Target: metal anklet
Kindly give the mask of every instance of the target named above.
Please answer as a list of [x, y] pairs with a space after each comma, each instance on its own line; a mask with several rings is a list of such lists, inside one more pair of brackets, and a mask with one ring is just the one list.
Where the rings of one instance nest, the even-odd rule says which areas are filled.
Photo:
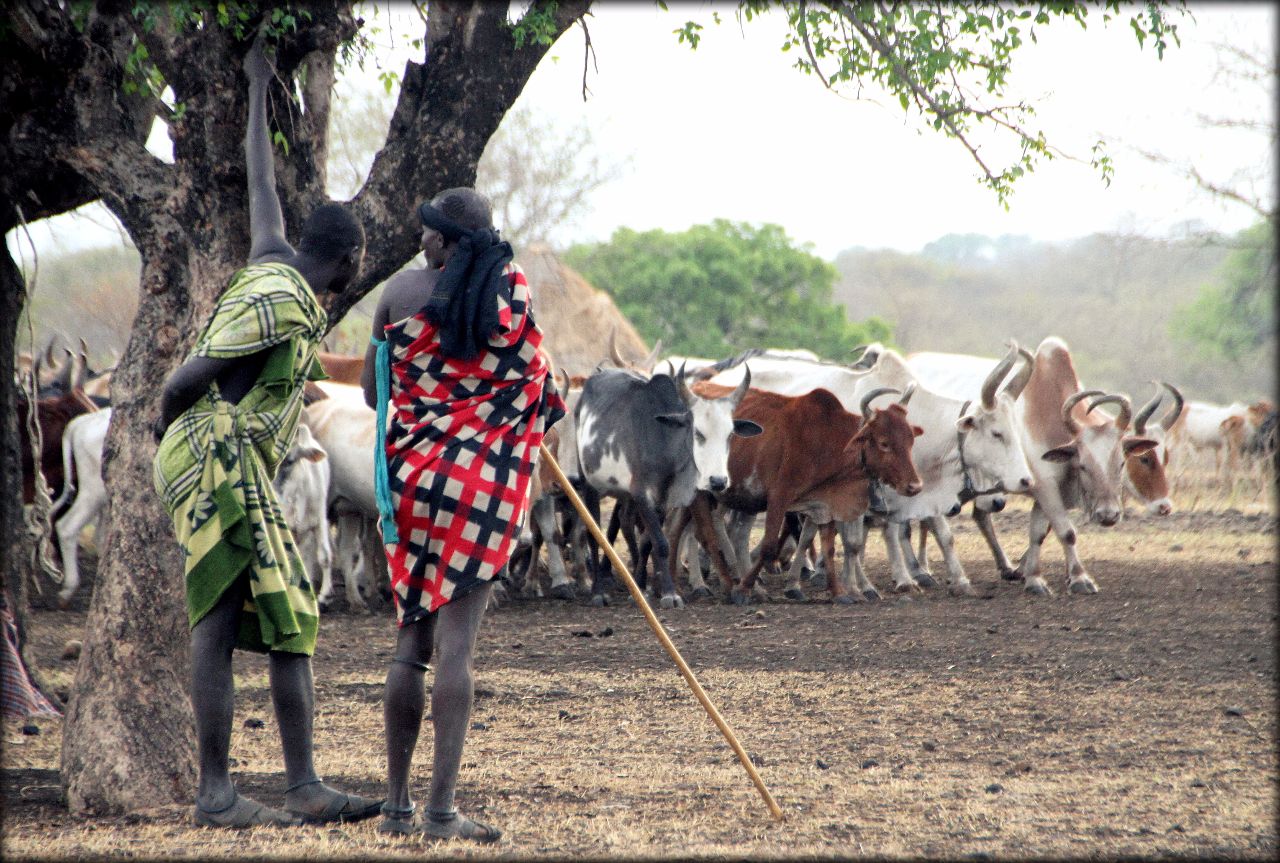
[[424, 672], [429, 671], [429, 664], [414, 660], [398, 657], [393, 657], [392, 662], [405, 664]]
[[428, 807], [426, 811], [429, 819], [433, 821], [442, 823], [451, 821], [459, 815], [457, 807], [442, 811]]
[[381, 813], [384, 817], [396, 820], [405, 821], [411, 820], [416, 810], [416, 804], [411, 802], [407, 809], [400, 809], [385, 803], [381, 807]]
[[287, 794], [299, 788], [314, 784], [321, 783], [323, 782], [323, 778], [314, 778], [316, 779], [307, 780], [300, 782], [288, 787], [285, 792]]

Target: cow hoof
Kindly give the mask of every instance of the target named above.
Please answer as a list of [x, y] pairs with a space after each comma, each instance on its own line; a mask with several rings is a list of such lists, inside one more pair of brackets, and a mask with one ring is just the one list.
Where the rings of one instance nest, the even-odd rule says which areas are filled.
[[950, 585], [949, 589], [949, 593], [953, 596], [971, 597], [976, 595], [976, 592], [969, 581], [962, 582]]
[[713, 595], [709, 588], [703, 586], [694, 589], [691, 595], [692, 599], [701, 599], [712, 598]]
[[329, 613], [332, 609], [332, 604], [330, 600], [318, 600], [317, 606], [320, 613], [325, 614]]
[[907, 583], [895, 584], [895, 592], [901, 594], [907, 594], [920, 592], [920, 587], [913, 582]]
[[1038, 577], [1027, 580], [1025, 590], [1029, 593], [1039, 596], [1049, 596], [1053, 595], [1051, 591], [1041, 578]]
[[685, 603], [681, 597], [675, 594], [671, 595], [662, 596], [660, 600], [660, 607], [664, 609], [679, 609], [684, 607]]
[[833, 604], [842, 605], [853, 605], [856, 601], [853, 595], [846, 594], [834, 596], [832, 600]]
[[732, 591], [731, 598], [732, 603], [736, 605], [743, 606], [749, 604], [749, 595], [746, 593], [736, 588]]
[[792, 587], [784, 589], [784, 596], [789, 599], [799, 601], [805, 600], [805, 597], [801, 589], [796, 587]]
[[816, 569], [805, 566], [801, 568], [800, 577], [802, 581], [814, 582], [820, 578], [820, 574]]
[[572, 601], [575, 597], [574, 587], [570, 584], [562, 584], [551, 587], [551, 596], [556, 599]]
[[933, 578], [931, 574], [927, 572], [921, 572], [914, 576], [914, 579], [919, 586], [925, 588], [934, 588], [938, 587], [937, 581]]
[[69, 610], [71, 603], [71, 597], [59, 597], [57, 601], [57, 606], [59, 610], [64, 611]]
[[870, 602], [876, 602], [882, 600], [881, 594], [873, 588], [872, 588], [862, 591], [862, 595]]
[[1000, 576], [1002, 580], [1013, 582], [1020, 582], [1024, 580], [1022, 573], [1015, 569], [1000, 569]]
[[1070, 594], [1094, 594], [1098, 593], [1098, 589], [1096, 585], [1090, 577], [1086, 575], [1074, 578], [1070, 580], [1068, 589]]
[[592, 607], [604, 607], [610, 604], [609, 598], [603, 594], [597, 594], [592, 597], [591, 601]]

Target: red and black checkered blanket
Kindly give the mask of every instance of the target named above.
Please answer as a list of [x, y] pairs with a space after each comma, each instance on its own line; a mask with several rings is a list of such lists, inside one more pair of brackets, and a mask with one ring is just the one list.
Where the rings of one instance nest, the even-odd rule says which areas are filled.
[[386, 547], [399, 624], [405, 626], [495, 577], [509, 560], [529, 505], [529, 487], [540, 443], [547, 428], [564, 414], [564, 403], [557, 390], [546, 354], [540, 350], [543, 335], [532, 317], [529, 285], [518, 265], [510, 262], [505, 270], [512, 288], [510, 303], [499, 296], [499, 326], [482, 352], [468, 362], [443, 356], [436, 327], [426, 321], [425, 310], [385, 328], [391, 367], [391, 413], [386, 435], [387, 466], [399, 542]]

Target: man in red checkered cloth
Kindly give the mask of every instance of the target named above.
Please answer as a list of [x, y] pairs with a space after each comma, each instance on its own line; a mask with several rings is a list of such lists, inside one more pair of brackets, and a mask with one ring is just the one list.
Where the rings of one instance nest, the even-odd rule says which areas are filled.
[[[387, 677], [384, 710], [388, 755], [388, 792], [379, 832], [494, 842], [500, 831], [458, 814], [453, 796], [473, 699], [472, 652], [494, 577], [507, 565], [529, 506], [529, 485], [544, 432], [565, 413], [532, 311], [529, 285], [493, 226], [489, 200], [469, 188], [449, 189], [419, 208], [427, 268], [402, 272], [387, 283], [377, 305], [363, 383], [367, 403], [379, 411], [379, 428], [386, 430], [385, 444], [374, 454], [381, 522], [399, 625], [395, 654]], [[431, 706], [434, 735], [433, 768], [426, 812], [417, 816], [409, 792], [409, 770], [425, 708], [424, 677], [435, 637], [437, 649]]]

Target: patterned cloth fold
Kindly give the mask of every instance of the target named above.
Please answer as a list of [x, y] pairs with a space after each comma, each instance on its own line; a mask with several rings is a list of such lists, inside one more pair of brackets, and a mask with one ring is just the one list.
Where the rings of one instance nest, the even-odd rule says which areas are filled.
[[520, 525], [528, 512], [530, 480], [545, 430], [564, 414], [564, 403], [551, 376], [549, 360], [540, 349], [543, 334], [532, 319], [529, 285], [518, 265], [511, 263], [503, 270], [511, 286], [510, 302], [503, 291], [494, 298], [497, 324], [482, 352], [470, 361], [448, 357], [442, 349], [439, 330], [427, 320], [425, 309], [384, 329], [391, 360], [391, 420], [386, 428], [385, 449], [399, 542], [386, 547], [399, 625], [407, 625], [494, 578], [510, 559]]
[[169, 427], [157, 451], [153, 474], [154, 484], [173, 520], [176, 535], [186, 555], [185, 570], [189, 623], [193, 628], [241, 576], [248, 573], [250, 588], [236, 646], [258, 652], [274, 650], [312, 654], [319, 624], [316, 597], [270, 482], [292, 443], [302, 408], [302, 389], [306, 380], [326, 377], [314, 354], [327, 325], [327, 317], [300, 273], [285, 264], [254, 264], [236, 273], [191, 355], [229, 359], [271, 350], [254, 388], [235, 406], [221, 397], [216, 384]]
[[22, 661], [18, 645], [18, 632], [12, 612], [7, 603], [0, 603], [0, 614], [4, 631], [3, 651], [0, 655], [0, 707], [4, 717], [25, 718], [35, 715], [61, 716], [59, 709], [48, 700], [33, 683]]

